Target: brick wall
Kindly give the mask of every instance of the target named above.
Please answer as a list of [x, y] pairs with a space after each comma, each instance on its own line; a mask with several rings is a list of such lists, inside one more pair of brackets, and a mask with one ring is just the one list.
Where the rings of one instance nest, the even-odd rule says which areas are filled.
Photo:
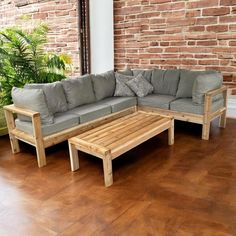
[[236, 0], [199, 0], [195, 1], [179, 0], [132, 0], [128, 1], [122, 0], [114, 0], [115, 30], [115, 68], [122, 69], [128, 66], [132, 68], [142, 67], [143, 68], [182, 68], [198, 70], [216, 70], [221, 71], [224, 75], [225, 83], [234, 87], [233, 93], [236, 94]]
[[15, 25], [21, 26], [25, 28], [31, 28], [39, 22], [43, 22], [47, 23], [50, 29], [48, 36], [48, 43], [46, 46], [48, 51], [52, 51], [60, 53], [67, 53], [72, 57], [73, 61], [73, 74], [79, 74], [79, 60], [78, 25], [78, 21], [77, 0], [0, 0], [0, 27], [2, 28]]

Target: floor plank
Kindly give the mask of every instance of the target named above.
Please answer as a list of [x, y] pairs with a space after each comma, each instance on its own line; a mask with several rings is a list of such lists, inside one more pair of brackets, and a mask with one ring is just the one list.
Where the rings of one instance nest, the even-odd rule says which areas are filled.
[[68, 147], [66, 142], [46, 150], [48, 166], [40, 169], [37, 166], [35, 150], [28, 145], [21, 143], [22, 152], [12, 156], [8, 137], [0, 137], [0, 236], [23, 235], [108, 235], [172, 235], [176, 236], [195, 235], [206, 235], [223, 236], [236, 235], [236, 120], [229, 119], [226, 129], [218, 129], [217, 122], [213, 122], [209, 141], [201, 140], [201, 126], [183, 122], [177, 122], [175, 128], [175, 142], [174, 146], [168, 146], [168, 136], [166, 131], [132, 150], [113, 161], [114, 184], [106, 189], [103, 184], [103, 178], [102, 161], [86, 154], [80, 152], [80, 170], [71, 173], [70, 168]]

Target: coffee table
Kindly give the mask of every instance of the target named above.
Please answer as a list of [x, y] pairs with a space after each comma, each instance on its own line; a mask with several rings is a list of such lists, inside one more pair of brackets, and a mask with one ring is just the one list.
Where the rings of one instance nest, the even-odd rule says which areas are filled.
[[79, 165], [78, 150], [95, 156], [103, 160], [103, 165], [105, 186], [107, 187], [113, 184], [112, 165], [112, 160], [142, 143], [168, 129], [168, 141], [169, 145], [174, 145], [174, 119], [171, 117], [158, 115], [158, 114], [139, 111], [133, 113], [117, 119], [85, 132], [68, 140], [70, 156], [71, 166], [72, 171], [79, 169]]

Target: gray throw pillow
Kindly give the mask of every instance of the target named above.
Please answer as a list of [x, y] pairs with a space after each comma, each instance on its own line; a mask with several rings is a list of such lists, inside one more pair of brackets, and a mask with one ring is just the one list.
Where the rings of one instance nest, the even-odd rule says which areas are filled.
[[[13, 87], [11, 94], [12, 96], [13, 102], [16, 107], [27, 109], [40, 113], [41, 121], [44, 124], [51, 124], [54, 122], [54, 118], [52, 114], [49, 111], [46, 101], [44, 93], [42, 89], [29, 89], [19, 88]], [[18, 118], [23, 121], [31, 121], [30, 117], [22, 116], [18, 116]]]
[[197, 71], [181, 70], [180, 73], [180, 79], [177, 92], [176, 95], [177, 98], [191, 98], [192, 96], [193, 85], [196, 78], [200, 75], [204, 74], [208, 74], [215, 73], [215, 71]]
[[54, 114], [58, 112], [63, 112], [67, 111], [67, 103], [66, 98], [62, 84], [59, 82], [53, 82], [55, 83], [36, 84], [28, 84], [24, 86], [24, 88], [31, 89], [43, 89], [48, 106], [50, 112]]
[[67, 100], [68, 104], [68, 108], [71, 109], [81, 105], [92, 103], [96, 101], [95, 95], [93, 90], [92, 81], [92, 75], [86, 75], [76, 78], [71, 78], [63, 80], [61, 82], [63, 86]]
[[145, 79], [149, 82], [151, 82], [152, 74], [153, 70], [151, 69], [147, 70], [135, 69], [133, 70], [133, 74], [135, 77], [139, 75], [140, 74], [142, 74]]
[[139, 97], [144, 97], [153, 92], [153, 86], [144, 78], [142, 74], [138, 74], [138, 76], [127, 82], [126, 83], [133, 92]]
[[[192, 98], [193, 102], [199, 104], [203, 104], [205, 95], [208, 91], [220, 88], [222, 86], [223, 78], [222, 74], [218, 73], [213, 73], [211, 74], [203, 74], [198, 76], [194, 82], [192, 94], [193, 94]], [[215, 101], [221, 98], [222, 98], [222, 94], [220, 94], [213, 97], [213, 101]]]
[[112, 97], [114, 94], [116, 82], [115, 81], [115, 75], [114, 71], [109, 71], [104, 73], [95, 75], [92, 77], [94, 90], [95, 94], [97, 100], [101, 100], [108, 97]]
[[115, 74], [116, 80], [116, 86], [114, 96], [135, 96], [135, 94], [126, 84], [128, 81], [133, 79], [135, 77], [131, 76], [127, 76], [116, 72]]
[[152, 74], [151, 83], [153, 85], [154, 89], [154, 93], [157, 94], [168, 95], [175, 96], [178, 87], [179, 81], [180, 71], [178, 70], [172, 69], [174, 70], [168, 70], [154, 69]]

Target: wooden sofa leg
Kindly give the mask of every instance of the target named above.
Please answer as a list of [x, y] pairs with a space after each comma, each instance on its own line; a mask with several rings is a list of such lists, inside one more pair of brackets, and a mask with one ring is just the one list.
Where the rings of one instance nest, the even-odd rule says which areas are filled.
[[19, 142], [11, 132], [15, 127], [15, 123], [13, 113], [7, 110], [4, 110], [6, 120], [9, 134], [10, 142], [13, 155], [14, 154], [20, 152]]
[[210, 122], [206, 122], [208, 123], [204, 123], [202, 129], [202, 139], [205, 140], [209, 140], [210, 128]]
[[219, 127], [224, 128], [226, 127], [226, 111], [224, 111], [220, 117], [219, 126]]
[[35, 144], [37, 155], [38, 167], [42, 167], [46, 165], [46, 158], [44, 144], [41, 128], [41, 123], [40, 116], [34, 116], [32, 120], [33, 128], [34, 132]]
[[42, 144], [43, 143], [38, 142], [36, 145], [36, 149], [37, 157], [38, 167], [42, 167], [46, 165], [46, 159], [45, 150]]

